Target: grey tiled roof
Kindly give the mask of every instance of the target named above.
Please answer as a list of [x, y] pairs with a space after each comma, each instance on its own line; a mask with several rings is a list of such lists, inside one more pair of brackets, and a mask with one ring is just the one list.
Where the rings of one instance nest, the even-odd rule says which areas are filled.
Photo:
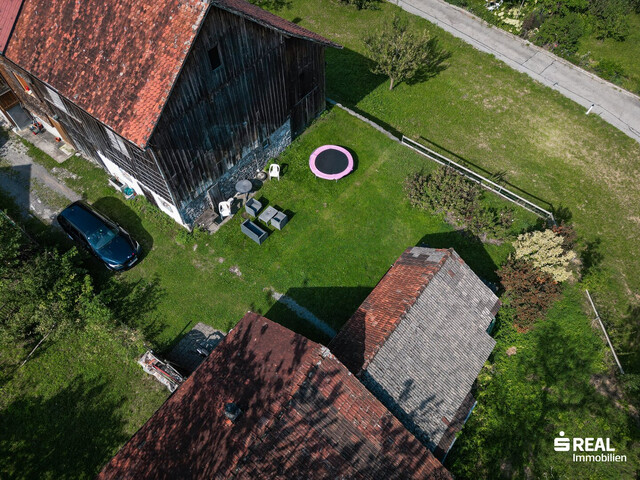
[[[437, 445], [469, 392], [479, 372], [495, 345], [495, 341], [486, 331], [493, 319], [499, 303], [495, 296], [453, 250], [446, 251], [423, 248], [414, 248], [404, 254], [398, 262], [404, 265], [416, 263], [440, 264], [433, 277], [425, 280], [427, 284], [388, 336], [361, 376], [364, 383], [405, 425], [415, 435], [432, 448]], [[449, 257], [441, 264], [444, 255]]]

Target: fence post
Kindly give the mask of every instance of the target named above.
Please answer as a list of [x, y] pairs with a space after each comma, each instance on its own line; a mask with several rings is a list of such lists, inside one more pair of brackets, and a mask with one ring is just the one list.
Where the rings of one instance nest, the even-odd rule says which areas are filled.
[[610, 348], [614, 358], [620, 370], [621, 374], [624, 374], [624, 371], [615, 352], [614, 348], [612, 344], [604, 326], [593, 302], [588, 290], [585, 290], [590, 303], [597, 319], [601, 327]]

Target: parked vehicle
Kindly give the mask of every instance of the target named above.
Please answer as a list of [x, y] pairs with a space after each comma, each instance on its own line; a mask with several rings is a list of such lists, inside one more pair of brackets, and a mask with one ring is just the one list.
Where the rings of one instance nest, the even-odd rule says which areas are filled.
[[125, 230], [114, 222], [101, 215], [88, 205], [83, 202], [74, 202], [62, 211], [57, 217], [59, 224], [71, 239], [79, 243], [104, 263], [110, 269], [116, 271], [130, 268], [138, 261], [141, 248], [138, 242], [133, 239]]

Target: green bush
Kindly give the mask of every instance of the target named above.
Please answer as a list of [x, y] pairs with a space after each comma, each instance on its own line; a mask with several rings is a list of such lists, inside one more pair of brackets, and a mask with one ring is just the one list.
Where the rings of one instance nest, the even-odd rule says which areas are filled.
[[358, 10], [369, 9], [374, 8], [375, 4], [380, 0], [340, 0], [342, 3], [355, 6]]
[[499, 209], [486, 207], [481, 203], [483, 192], [481, 185], [467, 179], [449, 167], [438, 167], [432, 174], [426, 175], [422, 172], [415, 173], [406, 180], [405, 187], [410, 203], [414, 206], [436, 213], [443, 213], [458, 226], [466, 227], [474, 236], [484, 237], [503, 238], [507, 236], [513, 222], [513, 210], [506, 208]]
[[622, 66], [618, 63], [612, 60], [604, 59], [599, 62], [595, 68], [598, 75], [606, 80], [616, 83], [620, 82], [625, 76], [625, 72]]
[[537, 45], [547, 47], [556, 53], [562, 56], [571, 56], [577, 51], [579, 40], [585, 32], [585, 25], [582, 16], [575, 12], [571, 12], [565, 15], [555, 15], [549, 18], [543, 23], [533, 39]]
[[525, 17], [522, 24], [521, 31], [522, 36], [527, 36], [528, 33], [540, 27], [544, 22], [546, 17], [543, 11], [539, 10], [533, 10]]
[[627, 16], [631, 10], [631, 6], [628, 0], [591, 0], [589, 4], [589, 12], [592, 18], [591, 24], [593, 25], [597, 38], [601, 39], [610, 38], [620, 41], [624, 40], [629, 33], [629, 26], [627, 20]]

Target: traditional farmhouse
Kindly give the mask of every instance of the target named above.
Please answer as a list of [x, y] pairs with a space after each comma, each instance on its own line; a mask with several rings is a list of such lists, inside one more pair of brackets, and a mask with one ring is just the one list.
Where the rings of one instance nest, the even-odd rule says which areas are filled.
[[0, 8], [0, 73], [32, 115], [60, 136], [185, 226], [190, 226], [202, 212], [235, 193], [233, 187], [237, 178], [250, 178], [271, 158], [279, 154], [304, 127], [325, 108], [324, 48], [339, 45], [242, 0], [120, 0], [114, 3], [95, 0], [2, 0]]
[[414, 247], [405, 251], [330, 344], [330, 349], [403, 424], [411, 432], [433, 451], [442, 460], [453, 443], [456, 434], [467, 419], [476, 404], [470, 389], [495, 345], [495, 341], [489, 334], [494, 324], [494, 318], [500, 306], [499, 300], [452, 249], [446, 250]]
[[102, 470], [99, 479], [257, 479], [293, 478], [298, 479], [451, 479], [450, 474], [428, 450], [395, 419], [326, 348], [256, 314], [248, 313], [189, 378], [163, 405]]

